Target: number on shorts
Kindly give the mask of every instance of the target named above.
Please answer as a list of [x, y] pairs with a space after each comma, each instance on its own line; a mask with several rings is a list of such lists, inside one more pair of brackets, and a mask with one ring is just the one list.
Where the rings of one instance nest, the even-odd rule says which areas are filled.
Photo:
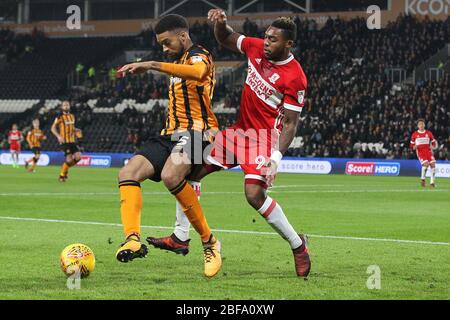
[[181, 138], [180, 136], [179, 142], [178, 140], [177, 146], [185, 146], [187, 143], [189, 139], [189, 137], [187, 136], [182, 136]]
[[257, 165], [257, 170], [261, 169], [262, 167], [265, 163], [265, 157], [261, 155], [260, 155], [255, 158], [255, 162], [258, 166]]

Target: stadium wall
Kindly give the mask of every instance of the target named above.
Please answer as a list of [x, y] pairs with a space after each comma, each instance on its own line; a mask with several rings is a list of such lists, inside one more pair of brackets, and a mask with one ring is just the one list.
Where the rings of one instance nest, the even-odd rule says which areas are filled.
[[[155, 24], [156, 19], [133, 19], [131, 20], [107, 20], [81, 21], [81, 29], [68, 29], [66, 25], [66, 21], [43, 21], [27, 24], [4, 23], [2, 27], [10, 29], [17, 33], [32, 33], [34, 28], [43, 32], [49, 37], [72, 37], [105, 36], [116, 36], [135, 35]], [[381, 25], [385, 26], [390, 22], [395, 21], [399, 15], [411, 15], [421, 19], [423, 18], [445, 20], [449, 16], [450, 6], [450, 0], [392, 0], [390, 9], [381, 11]], [[283, 15], [295, 17], [296, 15], [301, 19], [308, 19], [315, 20], [319, 27], [323, 26], [329, 18], [335, 19], [340, 18], [346, 20], [358, 17], [367, 18], [373, 13], [364, 11], [344, 11], [340, 12], [291, 13], [293, 14], [283, 13]], [[266, 27], [276, 18], [281, 14], [279, 13], [245, 13], [247, 14], [236, 15], [228, 17], [228, 23], [237, 31], [241, 31], [242, 26], [246, 18], [250, 16], [252, 21], [260, 27]], [[186, 17], [192, 25], [196, 21], [202, 22], [206, 21], [206, 17]]]
[[[421, 167], [419, 161], [415, 160], [406, 160], [364, 159], [342, 158], [306, 158], [284, 157], [280, 164], [279, 172], [290, 173], [317, 174], [338, 174], [384, 176], [418, 176], [421, 172]], [[81, 160], [76, 166], [105, 168], [114, 167], [121, 167], [134, 155], [129, 153], [84, 153]], [[61, 165], [64, 160], [63, 152], [43, 151], [40, 159], [38, 165], [42, 166], [55, 165]], [[436, 177], [441, 177], [450, 178], [450, 161], [437, 161]], [[4, 165], [8, 165], [12, 164], [10, 153], [7, 151], [0, 151], [0, 164]], [[29, 152], [23, 152], [20, 156], [20, 163], [24, 165], [24, 161], [33, 155]], [[233, 171], [238, 171], [240, 168], [234, 168]]]

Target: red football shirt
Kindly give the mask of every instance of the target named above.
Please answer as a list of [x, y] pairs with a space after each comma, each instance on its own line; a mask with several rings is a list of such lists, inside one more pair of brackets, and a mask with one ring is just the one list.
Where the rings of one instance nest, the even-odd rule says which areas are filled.
[[[241, 36], [237, 42], [238, 49], [248, 57], [248, 69], [247, 76], [241, 97], [240, 110], [239, 116], [234, 128], [246, 131], [249, 129], [262, 129], [269, 130], [273, 129], [277, 133], [281, 132], [285, 108], [300, 113], [304, 105], [305, 94], [307, 87], [307, 78], [300, 64], [292, 54], [284, 61], [271, 61], [264, 57], [264, 39]], [[270, 144], [276, 143], [274, 136], [268, 133], [268, 139]]]
[[10, 130], [8, 134], [8, 141], [11, 147], [14, 147], [20, 145], [20, 141], [22, 140], [22, 134], [20, 131], [16, 130]]
[[410, 143], [410, 147], [416, 146], [416, 149], [418, 153], [425, 152], [431, 152], [431, 144], [435, 144], [436, 142], [433, 135], [429, 130], [424, 130], [422, 133], [418, 130], [412, 134], [411, 142]]

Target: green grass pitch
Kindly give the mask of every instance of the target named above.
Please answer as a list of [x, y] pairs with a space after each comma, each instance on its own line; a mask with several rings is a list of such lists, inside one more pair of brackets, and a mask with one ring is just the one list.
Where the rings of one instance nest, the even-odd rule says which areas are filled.
[[[36, 173], [31, 174], [22, 169], [0, 166], [0, 299], [450, 299], [450, 179], [437, 179], [437, 189], [420, 189], [418, 177], [362, 177], [339, 175], [308, 175], [280, 174], [270, 195], [282, 205], [290, 221], [297, 230], [308, 234], [312, 260], [312, 270], [308, 281], [295, 277], [292, 254], [289, 247], [246, 202], [243, 193], [243, 175], [239, 172], [217, 172], [203, 180], [201, 201], [210, 225], [222, 243], [223, 267], [219, 275], [212, 279], [203, 278], [203, 259], [199, 236], [192, 230], [191, 252], [185, 257], [150, 247], [148, 258], [122, 264], [115, 260], [115, 253], [123, 238], [120, 219], [116, 169], [73, 168], [69, 179], [64, 185], [57, 181], [59, 167], [38, 168]], [[163, 236], [171, 233], [174, 220], [174, 200], [161, 183], [143, 182], [144, 206], [142, 215], [143, 235]], [[66, 286], [66, 278], [59, 268], [59, 254], [66, 245], [77, 242], [85, 243], [93, 249], [97, 262], [94, 272], [86, 279], [81, 279], [81, 289], [69, 290]], [[381, 288], [369, 290], [365, 284], [371, 275], [366, 271], [371, 264], [380, 267]]]

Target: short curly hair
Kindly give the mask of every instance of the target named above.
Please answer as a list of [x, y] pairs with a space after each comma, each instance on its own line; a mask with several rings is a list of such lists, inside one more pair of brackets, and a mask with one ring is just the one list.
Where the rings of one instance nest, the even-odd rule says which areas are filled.
[[173, 31], [179, 29], [187, 30], [189, 29], [189, 25], [187, 20], [183, 16], [175, 14], [168, 14], [170, 15], [163, 16], [156, 24], [154, 30], [156, 34], [160, 34], [167, 31]]
[[282, 30], [283, 36], [284, 36], [286, 40], [290, 40], [295, 41], [297, 37], [297, 26], [293, 20], [291, 18], [287, 17], [281, 17], [274, 20], [271, 24], [271, 26]]

